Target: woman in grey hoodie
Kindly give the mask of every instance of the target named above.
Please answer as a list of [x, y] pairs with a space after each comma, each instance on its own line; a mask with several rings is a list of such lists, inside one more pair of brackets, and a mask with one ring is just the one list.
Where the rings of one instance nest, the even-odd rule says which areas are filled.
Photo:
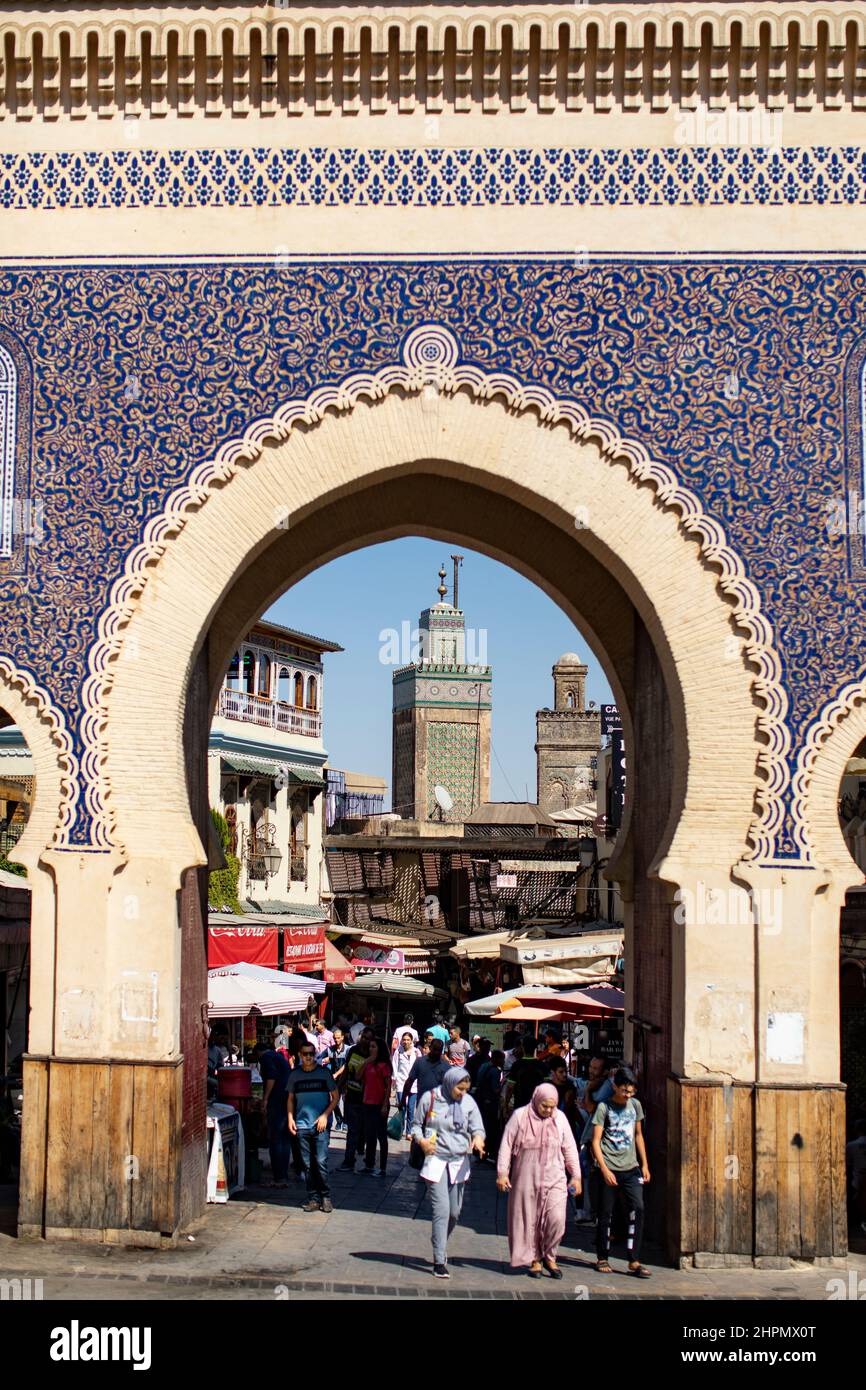
[[426, 1155], [420, 1175], [427, 1183], [433, 1210], [432, 1237], [435, 1278], [448, 1278], [447, 1255], [447, 1240], [458, 1221], [462, 1207], [465, 1184], [470, 1175], [472, 1150], [483, 1157], [485, 1132], [480, 1112], [476, 1103], [468, 1094], [471, 1082], [468, 1072], [460, 1067], [452, 1067], [445, 1074], [439, 1086], [419, 1098], [411, 1133]]

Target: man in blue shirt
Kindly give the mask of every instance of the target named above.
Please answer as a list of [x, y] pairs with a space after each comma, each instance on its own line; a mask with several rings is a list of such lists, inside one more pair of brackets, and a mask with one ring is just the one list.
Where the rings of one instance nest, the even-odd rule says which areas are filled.
[[338, 1098], [338, 1088], [332, 1072], [316, 1062], [316, 1050], [313, 1044], [306, 1042], [299, 1050], [300, 1065], [292, 1070], [287, 1081], [287, 1104], [289, 1133], [297, 1136], [305, 1164], [308, 1199], [302, 1210], [333, 1212], [328, 1179], [328, 1156], [330, 1119]]

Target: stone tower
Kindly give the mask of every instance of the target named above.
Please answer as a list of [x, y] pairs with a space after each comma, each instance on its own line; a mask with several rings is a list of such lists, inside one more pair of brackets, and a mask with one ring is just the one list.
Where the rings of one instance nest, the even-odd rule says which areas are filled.
[[591, 763], [598, 751], [600, 739], [600, 711], [585, 708], [585, 687], [588, 668], [575, 653], [564, 653], [552, 669], [554, 684], [554, 708], [537, 711], [537, 739], [535, 747], [537, 758], [537, 801], [542, 810], [552, 813], [594, 800], [596, 770]]
[[[394, 811], [407, 820], [461, 822], [481, 803], [489, 799], [491, 710], [491, 667], [467, 662], [467, 642], [463, 611], [445, 601], [444, 567], [440, 570], [439, 601], [421, 614], [419, 625], [419, 659], [395, 671], [392, 684], [393, 702], [392, 782]], [[448, 812], [439, 809], [433, 793], [438, 784], [446, 789], [454, 803]], [[484, 655], [471, 649], [468, 655]]]

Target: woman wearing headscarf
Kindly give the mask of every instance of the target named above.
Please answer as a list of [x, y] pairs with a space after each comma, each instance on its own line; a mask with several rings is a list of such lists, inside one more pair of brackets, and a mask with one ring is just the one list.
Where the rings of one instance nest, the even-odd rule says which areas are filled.
[[566, 1228], [567, 1195], [581, 1192], [581, 1169], [575, 1139], [564, 1113], [558, 1109], [558, 1093], [554, 1085], [542, 1084], [534, 1090], [530, 1104], [514, 1111], [505, 1128], [500, 1144], [497, 1163], [497, 1186], [501, 1192], [510, 1192], [508, 1204], [508, 1237], [512, 1267], [528, 1265], [530, 1277], [540, 1278], [543, 1268], [555, 1279], [563, 1278], [555, 1257]]
[[445, 1074], [439, 1086], [419, 1097], [411, 1133], [426, 1155], [419, 1175], [427, 1182], [433, 1211], [432, 1227], [433, 1273], [436, 1278], [450, 1278], [447, 1264], [447, 1240], [457, 1223], [462, 1208], [465, 1184], [471, 1173], [470, 1155], [473, 1150], [483, 1157], [485, 1133], [479, 1108], [468, 1093], [471, 1083], [468, 1072], [461, 1067], [451, 1067]]

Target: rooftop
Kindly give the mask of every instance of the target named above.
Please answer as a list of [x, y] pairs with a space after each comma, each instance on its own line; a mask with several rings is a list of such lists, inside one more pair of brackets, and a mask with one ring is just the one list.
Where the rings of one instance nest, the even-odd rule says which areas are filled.
[[299, 631], [265, 620], [260, 620], [252, 625], [246, 637], [250, 638], [253, 632], [260, 631], [269, 635], [312, 646], [323, 652], [341, 652], [345, 650], [341, 645], [319, 636]]
[[464, 824], [487, 825], [539, 825], [557, 830], [556, 822], [535, 803], [505, 802], [488, 802], [480, 804], [465, 820]]

